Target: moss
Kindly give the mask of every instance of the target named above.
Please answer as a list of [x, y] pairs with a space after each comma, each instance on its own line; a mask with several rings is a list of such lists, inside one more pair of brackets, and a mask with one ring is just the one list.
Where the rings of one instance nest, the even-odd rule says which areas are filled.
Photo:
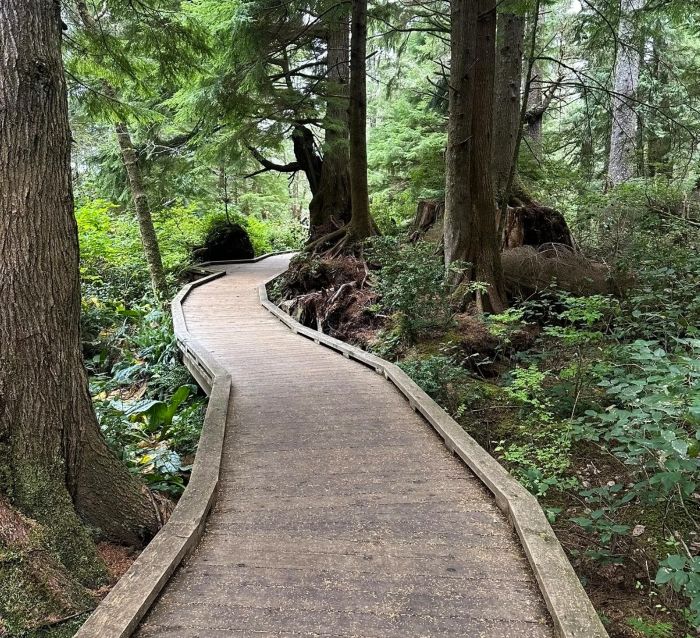
[[34, 539], [38, 546], [45, 547], [56, 556], [74, 578], [86, 587], [95, 588], [107, 582], [107, 570], [97, 551], [93, 540], [76, 513], [71, 499], [66, 488], [56, 480], [46, 469], [33, 464], [24, 464], [16, 470], [14, 484], [14, 501], [23, 512], [41, 524], [34, 532], [38, 537]]
[[17, 638], [71, 638], [76, 634], [78, 630], [87, 619], [90, 611], [56, 624], [25, 632], [19, 634]]
[[0, 626], [11, 635], [22, 636], [30, 629], [94, 608], [94, 600], [90, 593], [78, 583], [66, 575], [61, 565], [32, 542], [29, 546], [18, 549], [10, 549], [0, 543]]

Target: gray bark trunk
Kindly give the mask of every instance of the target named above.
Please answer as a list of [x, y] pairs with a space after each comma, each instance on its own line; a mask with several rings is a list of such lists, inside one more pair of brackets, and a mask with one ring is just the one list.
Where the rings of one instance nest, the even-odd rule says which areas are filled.
[[621, 0], [621, 12], [618, 30], [617, 53], [614, 74], [614, 84], [612, 102], [612, 115], [608, 169], [608, 182], [612, 187], [629, 180], [634, 176], [638, 121], [633, 102], [637, 92], [639, 81], [640, 55], [635, 46], [635, 36], [634, 13], [643, 7], [644, 0]]
[[499, 208], [507, 194], [507, 189], [521, 125], [521, 104], [525, 20], [524, 16], [508, 13], [500, 13], [498, 17], [497, 37], [498, 41], [498, 50], [494, 111], [493, 174], [494, 187]]
[[167, 296], [167, 285], [159, 246], [141, 170], [138, 161], [138, 156], [134, 147], [128, 127], [125, 123], [120, 123], [115, 126], [115, 130], [122, 159], [127, 174], [145, 256], [154, 293], [159, 300], [165, 300]]

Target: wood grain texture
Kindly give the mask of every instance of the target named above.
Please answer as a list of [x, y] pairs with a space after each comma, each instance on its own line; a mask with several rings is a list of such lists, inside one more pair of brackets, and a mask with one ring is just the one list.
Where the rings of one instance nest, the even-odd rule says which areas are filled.
[[512, 528], [483, 484], [446, 448], [422, 416], [414, 412], [397, 388], [373, 370], [293, 333], [260, 305], [257, 285], [287, 268], [288, 256], [276, 256], [257, 263], [221, 266], [229, 274], [192, 290], [183, 305], [185, 323], [191, 335], [231, 377], [233, 387], [223, 453], [219, 494], [199, 546], [172, 578], [137, 632], [140, 637], [295, 636], [390, 636], [553, 637], [553, 626], [523, 550]]

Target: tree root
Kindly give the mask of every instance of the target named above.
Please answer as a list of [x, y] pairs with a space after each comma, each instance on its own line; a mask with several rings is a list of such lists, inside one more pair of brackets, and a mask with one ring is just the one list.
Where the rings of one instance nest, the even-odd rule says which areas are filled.
[[[308, 244], [305, 249], [309, 254], [316, 255], [324, 258], [333, 259], [343, 254], [354, 254], [361, 257], [363, 252], [362, 242], [368, 238], [355, 236], [354, 231], [351, 224], [347, 224], [337, 229], [324, 235]], [[375, 222], [372, 219], [371, 230], [371, 236], [376, 236], [381, 234]]]
[[93, 609], [96, 603], [94, 596], [61, 561], [51, 546], [51, 529], [24, 516], [0, 495], [0, 634], [6, 631], [13, 635], [42, 626], [53, 624]]

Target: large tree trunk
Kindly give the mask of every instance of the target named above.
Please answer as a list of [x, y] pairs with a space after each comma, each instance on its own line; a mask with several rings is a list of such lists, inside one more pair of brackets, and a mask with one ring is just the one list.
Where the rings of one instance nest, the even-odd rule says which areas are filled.
[[367, 30], [367, 0], [352, 0], [352, 23], [351, 68], [349, 117], [350, 161], [350, 184], [352, 208], [352, 215], [348, 233], [351, 240], [362, 240], [372, 235], [374, 227], [369, 209], [367, 166], [366, 115], [367, 110], [366, 89], [366, 52]]
[[473, 86], [474, 80], [475, 49], [477, 10], [476, 3], [469, 0], [452, 0], [451, 5], [451, 44], [448, 119], [447, 130], [444, 241], [445, 262], [447, 267], [466, 258], [468, 241], [469, 223], [472, 209], [471, 170]]
[[82, 359], [79, 329], [80, 295], [78, 243], [70, 176], [70, 136], [65, 85], [60, 54], [61, 21], [58, 3], [48, 0], [4, 0], [0, 5], [0, 166], [0, 222], [2, 246], [0, 253], [0, 430], [0, 491], [8, 496], [14, 505], [49, 528], [56, 550], [68, 568], [81, 573], [94, 559], [94, 549], [75, 512], [112, 539], [139, 546], [158, 530], [158, 518], [147, 491], [109, 451], [99, 429], [91, 401]]
[[167, 285], [159, 246], [141, 170], [138, 161], [138, 156], [134, 147], [128, 127], [125, 123], [120, 123], [115, 126], [115, 130], [122, 159], [128, 178], [146, 260], [154, 293], [158, 299], [163, 300], [167, 297]]
[[622, 0], [620, 20], [618, 27], [617, 52], [614, 74], [614, 91], [612, 99], [612, 115], [608, 169], [608, 182], [612, 187], [629, 180], [634, 176], [638, 121], [634, 106], [634, 99], [637, 92], [639, 81], [640, 54], [635, 45], [635, 36], [634, 13], [643, 7], [643, 0]]
[[480, 307], [489, 312], [502, 312], [506, 306], [497, 223], [497, 210], [490, 166], [493, 144], [493, 101], [496, 64], [495, 52], [497, 0], [479, 0], [477, 26], [473, 116], [472, 129], [473, 144], [472, 149], [471, 176], [474, 209], [471, 221], [466, 261], [471, 265], [470, 280], [486, 283], [489, 287], [486, 293], [477, 297]]
[[521, 101], [523, 66], [523, 48], [525, 25], [525, 16], [505, 12], [498, 15], [497, 32], [498, 51], [494, 109], [493, 178], [497, 201], [500, 209], [508, 195], [508, 190], [512, 165], [515, 160], [515, 153], [521, 128]]
[[[488, 290], [476, 298], [484, 311], [501, 312], [505, 307], [505, 302], [494, 190], [491, 176], [494, 84], [495, 68], [496, 0], [480, 0], [476, 2], [456, 0], [452, 4], [452, 24], [450, 98], [450, 110], [448, 124], [447, 174], [445, 224], [445, 259], [448, 267], [457, 262], [468, 263], [467, 271], [462, 274], [463, 281], [487, 283]], [[474, 50], [469, 49], [468, 44], [474, 42]]]
[[310, 212], [310, 238], [314, 239], [348, 222], [351, 216], [348, 136], [349, 130], [348, 111], [349, 93], [350, 22], [346, 7], [341, 5], [328, 19], [327, 55], [326, 111], [324, 121], [325, 138], [323, 148], [323, 159], [319, 186], [309, 206]]

